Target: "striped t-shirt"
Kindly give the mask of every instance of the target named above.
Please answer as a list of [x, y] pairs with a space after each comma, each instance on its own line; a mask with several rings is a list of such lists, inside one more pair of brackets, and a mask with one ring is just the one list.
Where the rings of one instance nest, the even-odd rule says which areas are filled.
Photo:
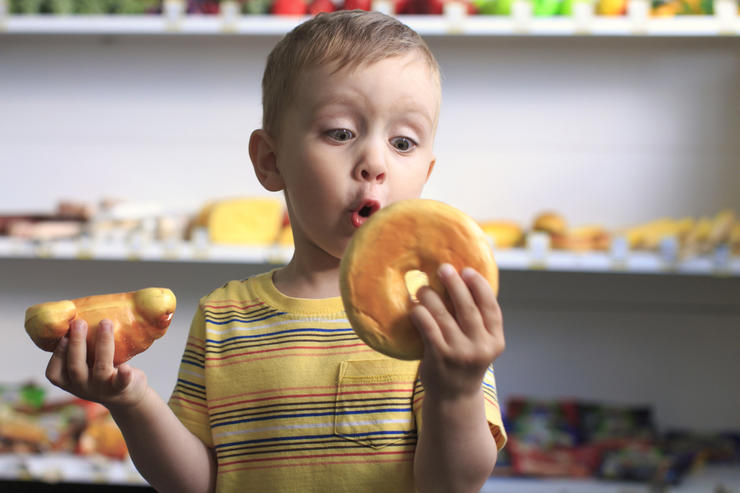
[[[243, 281], [231, 281], [202, 299], [194, 316], [175, 388], [168, 404], [187, 427], [216, 452], [218, 465], [217, 492], [350, 492], [414, 491], [413, 459], [421, 417], [421, 405], [424, 393], [418, 374], [418, 363], [393, 359], [372, 350], [356, 336], [346, 318], [340, 298], [302, 299], [287, 297], [274, 288], [271, 272]], [[487, 418], [499, 449], [506, 441], [498, 405], [493, 370], [488, 369], [483, 386]]]

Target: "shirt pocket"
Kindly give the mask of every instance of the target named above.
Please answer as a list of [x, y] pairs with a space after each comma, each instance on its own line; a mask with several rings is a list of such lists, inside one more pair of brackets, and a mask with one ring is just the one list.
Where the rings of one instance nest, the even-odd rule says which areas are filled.
[[416, 431], [414, 415], [412, 410], [414, 387], [418, 372], [419, 361], [383, 360], [354, 360], [340, 362], [335, 405], [334, 434], [338, 436], [372, 448], [379, 449], [404, 440], [415, 439]]

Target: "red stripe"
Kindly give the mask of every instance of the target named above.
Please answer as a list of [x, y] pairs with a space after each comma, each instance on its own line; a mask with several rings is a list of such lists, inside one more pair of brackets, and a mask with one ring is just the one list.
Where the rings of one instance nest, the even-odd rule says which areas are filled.
[[[268, 389], [237, 394], [214, 399], [210, 399], [210, 402], [215, 402], [252, 395], [266, 394], [268, 393], [288, 391], [302, 391], [317, 390], [336, 389], [336, 385], [329, 385], [325, 386], [315, 386], [295, 387], [291, 387]], [[374, 382], [376, 383], [356, 384], [348, 384], [344, 387], [367, 387], [384, 385], [388, 384], [385, 382]]]
[[196, 348], [194, 349], [200, 350], [201, 353], [205, 352], [205, 341], [202, 339], [198, 339], [193, 337], [189, 337], [186, 343], [186, 347]]
[[302, 394], [282, 395], [258, 398], [239, 401], [223, 404], [216, 406], [211, 406], [211, 409], [214, 409], [249, 403], [264, 401], [286, 399], [312, 397], [325, 397], [350, 394], [360, 394], [381, 393], [400, 392], [407, 393], [414, 388], [397, 389], [384, 389], [376, 390], [356, 391], [338, 392], [314, 394]]
[[178, 395], [174, 395], [170, 398], [173, 400], [177, 400], [181, 401], [200, 407], [207, 409], [207, 405], [194, 401], [189, 400], [182, 397], [176, 396]]
[[[316, 466], [316, 462], [306, 462], [304, 463], [276, 464], [266, 465], [260, 465], [236, 468], [227, 470], [218, 469], [218, 474], [224, 474], [247, 470], [262, 469], [268, 469], [281, 468], [286, 469], [295, 467]], [[320, 465], [342, 465], [363, 464], [372, 463], [376, 464], [383, 463], [401, 463], [413, 461], [413, 457], [406, 458], [379, 460], [366, 459], [364, 460], [342, 461], [322, 461]]]
[[366, 349], [351, 351], [328, 353], [305, 353], [283, 354], [274, 355], [257, 358], [253, 358], [226, 363], [209, 365], [209, 367], [222, 367], [269, 359], [280, 358], [295, 356], [300, 356], [304, 357], [313, 356], [327, 357], [332, 356], [339, 356], [363, 353], [371, 353], [375, 351], [366, 346]]
[[188, 410], [204, 416], [207, 416], [207, 412], [202, 410], [196, 409], [189, 406], [174, 403], [176, 404], [172, 404], [174, 405], [181, 409]]

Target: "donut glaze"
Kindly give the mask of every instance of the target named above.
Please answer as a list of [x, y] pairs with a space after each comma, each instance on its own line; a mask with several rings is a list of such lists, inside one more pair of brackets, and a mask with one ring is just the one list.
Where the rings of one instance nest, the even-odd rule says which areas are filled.
[[498, 269], [493, 256], [488, 237], [474, 220], [461, 211], [442, 202], [425, 199], [409, 199], [395, 203], [380, 210], [356, 231], [343, 256], [340, 267], [340, 289], [345, 311], [356, 334], [369, 346], [379, 352], [398, 359], [411, 360], [421, 359], [423, 352], [423, 341], [408, 315], [414, 303], [407, 287], [405, 276], [407, 272], [416, 270], [424, 272], [429, 280], [429, 286], [441, 296], [450, 309], [451, 304], [443, 286], [436, 273], [441, 263], [449, 263], [459, 272], [465, 267], [473, 268], [485, 277], [497, 295], [498, 289]]

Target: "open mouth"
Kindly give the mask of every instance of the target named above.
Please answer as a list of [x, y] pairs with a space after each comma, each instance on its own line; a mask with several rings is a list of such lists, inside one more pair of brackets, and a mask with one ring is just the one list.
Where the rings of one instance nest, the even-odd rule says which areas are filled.
[[376, 212], [380, 209], [380, 203], [374, 200], [368, 200], [363, 202], [360, 207], [352, 212], [351, 219], [353, 226], [358, 227], [362, 225], [372, 214]]

